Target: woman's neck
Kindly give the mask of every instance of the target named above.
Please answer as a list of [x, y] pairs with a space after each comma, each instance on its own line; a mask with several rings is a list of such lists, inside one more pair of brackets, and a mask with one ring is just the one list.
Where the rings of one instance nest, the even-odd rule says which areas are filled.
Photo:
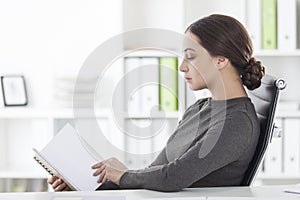
[[230, 70], [226, 70], [226, 72], [221, 73], [221, 78], [215, 81], [209, 89], [212, 95], [212, 99], [217, 100], [224, 100], [242, 97], [247, 97], [247, 94], [243, 86], [242, 81], [238, 74]]

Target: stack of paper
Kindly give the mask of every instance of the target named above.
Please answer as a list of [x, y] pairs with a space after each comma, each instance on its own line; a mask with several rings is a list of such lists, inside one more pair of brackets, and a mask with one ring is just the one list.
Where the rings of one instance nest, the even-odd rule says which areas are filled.
[[80, 78], [69, 76], [61, 76], [59, 77], [55, 77], [54, 80], [53, 90], [54, 104], [55, 105], [59, 107], [74, 107], [72, 106], [81, 107], [89, 107], [92, 105], [93, 101], [96, 82], [95, 78]]

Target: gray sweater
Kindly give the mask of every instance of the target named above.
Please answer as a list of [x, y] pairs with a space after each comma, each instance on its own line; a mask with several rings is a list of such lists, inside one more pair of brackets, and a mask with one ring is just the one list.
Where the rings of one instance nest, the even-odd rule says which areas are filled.
[[162, 191], [178, 191], [187, 187], [229, 186], [234, 186], [239, 185], [252, 158], [257, 144], [260, 132], [259, 124], [254, 107], [249, 98], [245, 97], [221, 101], [212, 100], [211, 98], [201, 99], [196, 102], [186, 110], [176, 129], [169, 139], [166, 146], [150, 166], [144, 169], [138, 170], [129, 170], [120, 178], [120, 188], [133, 189], [141, 188]]

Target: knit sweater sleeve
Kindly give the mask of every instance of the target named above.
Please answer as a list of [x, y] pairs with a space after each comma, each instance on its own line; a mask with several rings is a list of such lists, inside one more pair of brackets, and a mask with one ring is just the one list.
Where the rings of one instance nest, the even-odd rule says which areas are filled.
[[225, 121], [220, 121], [208, 130], [207, 134], [203, 139], [198, 141], [182, 155], [173, 161], [168, 163], [139, 170], [129, 170], [120, 178], [120, 187], [129, 189], [132, 188], [139, 188], [163, 191], [178, 191], [191, 185], [198, 180], [204, 177], [212, 172], [221, 168], [232, 162], [238, 160], [239, 158], [249, 146], [253, 132], [253, 127], [250, 119], [245, 113], [239, 112], [233, 116], [227, 117]]
[[155, 166], [163, 165], [168, 163], [167, 157], [166, 154], [166, 149], [164, 148], [158, 155], [154, 161], [147, 167], [149, 168]]

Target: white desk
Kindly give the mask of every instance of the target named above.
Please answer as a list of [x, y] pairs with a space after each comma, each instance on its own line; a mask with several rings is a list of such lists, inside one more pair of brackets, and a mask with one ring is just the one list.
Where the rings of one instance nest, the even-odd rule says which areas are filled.
[[232, 187], [206, 188], [186, 189], [180, 192], [171, 193], [167, 193], [145, 190], [119, 190], [82, 192], [58, 192], [56, 193], [52, 192], [30, 193], [0, 193], [0, 200], [50, 200], [55, 197], [76, 197], [95, 196], [99, 197], [116, 196], [125, 196], [126, 200], [149, 199], [170, 198], [172, 199], [172, 197], [184, 200], [184, 197], [255, 197], [285, 199], [292, 198], [299, 198], [300, 195], [287, 193], [282, 191], [290, 186], [261, 186], [259, 187]]

